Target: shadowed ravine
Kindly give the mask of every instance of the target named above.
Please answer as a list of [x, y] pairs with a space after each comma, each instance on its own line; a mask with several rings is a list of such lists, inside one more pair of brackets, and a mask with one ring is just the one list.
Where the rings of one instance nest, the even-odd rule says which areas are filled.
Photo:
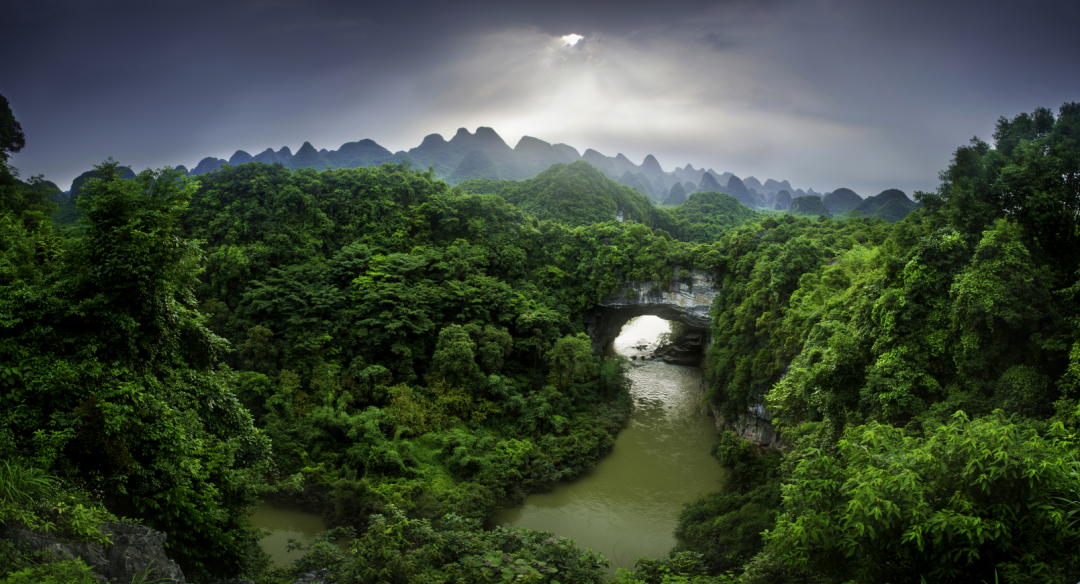
[[[634, 411], [626, 427], [618, 436], [613, 451], [594, 468], [574, 481], [556, 484], [550, 493], [530, 495], [521, 507], [506, 509], [494, 517], [494, 524], [548, 531], [576, 540], [582, 547], [602, 553], [611, 563], [611, 574], [618, 568], [632, 569], [634, 561], [638, 556], [665, 557], [676, 542], [673, 533], [681, 506], [704, 493], [719, 489], [723, 470], [709, 452], [716, 436], [713, 418], [701, 407], [700, 372], [697, 368], [666, 364], [658, 361], [635, 362], [629, 374], [633, 384]], [[653, 316], [643, 316], [627, 325], [615, 342], [615, 351], [626, 356], [646, 354], [634, 348], [642, 338], [653, 344], [658, 335], [668, 330], [668, 322]]]

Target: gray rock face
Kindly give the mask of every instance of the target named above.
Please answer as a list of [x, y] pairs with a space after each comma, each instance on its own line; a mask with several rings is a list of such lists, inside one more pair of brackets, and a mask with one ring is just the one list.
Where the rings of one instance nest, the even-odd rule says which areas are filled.
[[66, 542], [58, 540], [51, 535], [19, 528], [5, 527], [0, 531], [0, 536], [9, 538], [18, 543], [26, 542], [31, 551], [40, 551], [52, 556], [58, 561], [79, 558], [90, 567], [100, 581], [131, 582], [146, 571], [146, 581], [173, 584], [186, 584], [185, 576], [177, 564], [168, 558], [163, 547], [167, 534], [134, 524], [110, 523], [103, 526], [103, 531], [114, 544], [107, 548], [95, 542]]
[[728, 423], [715, 407], [711, 407], [718, 431], [726, 429], [734, 432], [742, 438], [756, 443], [764, 447], [779, 451], [783, 449], [784, 444], [779, 434], [769, 421], [760, 417], [752, 410], [740, 415], [738, 419]]
[[[762, 398], [760, 396], [749, 408], [735, 419], [730, 421], [725, 418], [715, 406], [710, 406], [714, 419], [716, 431], [728, 430], [732, 431], [743, 439], [754, 442], [760, 446], [779, 451], [783, 449], [785, 445], [779, 433], [771, 423], [772, 416], [764, 406]], [[708, 383], [703, 376], [701, 383], [702, 392], [708, 392]], [[711, 346], [711, 338], [708, 342]]]
[[655, 349], [654, 356], [658, 357], [666, 363], [690, 366], [703, 366], [703, 351], [702, 340], [705, 335], [701, 333], [690, 333], [678, 342], [663, 344]]
[[[594, 351], [603, 352], [611, 345], [629, 319], [637, 316], [652, 315], [684, 323], [692, 328], [708, 332], [711, 322], [709, 314], [713, 302], [722, 292], [715, 282], [715, 275], [709, 271], [701, 270], [684, 271], [676, 267], [672, 285], [665, 288], [661, 282], [628, 282], [603, 299], [593, 308], [583, 314], [585, 329], [592, 341]], [[755, 404], [735, 420], [725, 420], [717, 410], [713, 409], [717, 430], [730, 429], [743, 438], [768, 448], [779, 450], [784, 446], [779, 434], [770, 423], [771, 416], [762, 404]], [[702, 353], [705, 345], [691, 356], [689, 352], [673, 351], [665, 358], [664, 351], [658, 351], [657, 356], [676, 363], [703, 366]], [[688, 338], [711, 340], [707, 334], [699, 337], [691, 333]], [[703, 392], [708, 389], [702, 380]]]
[[715, 276], [710, 272], [699, 270], [680, 270], [676, 266], [672, 284], [665, 288], [661, 282], [628, 282], [599, 302], [594, 308], [583, 315], [587, 332], [592, 340], [594, 350], [603, 351], [612, 343], [628, 320], [636, 316], [653, 315], [669, 320], [681, 321], [693, 328], [707, 331], [711, 322], [709, 313], [713, 300], [721, 293], [714, 283]]
[[163, 547], [167, 537], [165, 533], [153, 530], [144, 526], [129, 524], [110, 524], [106, 529], [114, 545], [106, 551], [109, 562], [107, 577], [115, 578], [122, 582], [130, 582], [137, 575], [142, 573], [149, 567], [148, 581], [171, 582], [178, 584], [187, 582], [178, 565], [167, 557]]

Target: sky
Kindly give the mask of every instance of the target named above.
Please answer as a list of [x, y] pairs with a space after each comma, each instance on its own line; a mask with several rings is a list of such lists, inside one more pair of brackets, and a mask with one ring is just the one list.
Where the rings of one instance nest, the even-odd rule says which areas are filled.
[[[632, 1], [394, 2], [247, 0], [227, 1], [34, 0], [0, 5], [0, 88], [25, 132], [27, 146], [10, 161], [24, 177], [41, 174], [66, 190], [77, 175], [109, 157], [138, 169], [180, 165], [191, 168], [207, 155], [227, 159], [238, 149], [252, 153], [310, 142], [317, 148], [336, 149], [340, 144], [369, 137], [392, 151], [409, 150], [433, 132], [449, 138], [460, 128], [493, 127], [511, 147], [524, 135], [640, 161], [652, 153], [666, 171], [685, 164], [764, 179], [790, 180], [794, 187], [824, 192], [847, 186], [865, 197], [889, 188], [932, 191], [956, 148], [976, 136], [990, 141], [997, 118], [1080, 100], [1080, 67], [1075, 58], [1075, 24], [1080, 21], [1080, 2], [1030, 0], [1023, 2], [819, 0]], [[582, 37], [569, 45], [566, 35]]]

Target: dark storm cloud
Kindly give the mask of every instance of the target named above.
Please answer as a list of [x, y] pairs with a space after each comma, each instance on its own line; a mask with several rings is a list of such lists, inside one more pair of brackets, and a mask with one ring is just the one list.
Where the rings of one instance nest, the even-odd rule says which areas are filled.
[[[326, 149], [367, 136], [394, 150], [415, 146], [427, 132], [450, 134], [459, 126], [493, 125], [511, 145], [523, 134], [640, 159], [653, 152], [667, 169], [687, 162], [747, 176], [785, 178], [820, 191], [848, 185], [865, 195], [890, 187], [932, 189], [952, 150], [975, 134], [988, 138], [997, 117], [1080, 99], [1070, 43], [1078, 9], [1066, 2], [987, 3], [811, 1], [665, 2], [404, 3], [306, 2], [65, 2], [41, 0], [0, 9], [0, 92], [8, 98], [27, 135], [28, 147], [12, 160], [26, 174], [44, 173], [65, 187], [75, 175], [110, 155], [137, 168], [175, 164], [194, 165], [200, 158], [310, 142]], [[586, 37], [570, 48], [558, 38], [573, 32]]]

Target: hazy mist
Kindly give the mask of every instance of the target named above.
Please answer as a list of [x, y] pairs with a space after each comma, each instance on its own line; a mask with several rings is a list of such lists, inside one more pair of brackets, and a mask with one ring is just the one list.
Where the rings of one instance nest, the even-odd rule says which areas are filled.
[[[1076, 99], [1080, 92], [1069, 32], [1080, 15], [1076, 5], [1057, 2], [980, 4], [977, 11], [965, 2], [864, 3], [851, 1], [773, 2], [590, 3], [548, 2], [509, 7], [501, 3], [372, 5], [327, 1], [297, 4], [275, 1], [170, 3], [57, 1], [5, 7], [0, 22], [0, 88], [26, 132], [28, 146], [11, 160], [24, 176], [42, 173], [66, 190], [76, 175], [109, 156], [138, 168], [182, 164], [191, 169], [201, 158], [311, 143], [331, 150], [346, 142], [369, 137], [395, 152], [418, 145], [429, 132], [451, 137], [458, 127], [492, 126], [512, 147], [523, 134], [614, 155], [621, 152], [636, 163], [654, 153], [666, 171], [685, 164], [780, 180], [824, 192], [846, 185], [866, 197], [887, 188], [933, 190], [954, 149], [975, 135], [990, 139], [992, 119]], [[584, 37], [572, 46], [561, 38], [572, 33]]]

